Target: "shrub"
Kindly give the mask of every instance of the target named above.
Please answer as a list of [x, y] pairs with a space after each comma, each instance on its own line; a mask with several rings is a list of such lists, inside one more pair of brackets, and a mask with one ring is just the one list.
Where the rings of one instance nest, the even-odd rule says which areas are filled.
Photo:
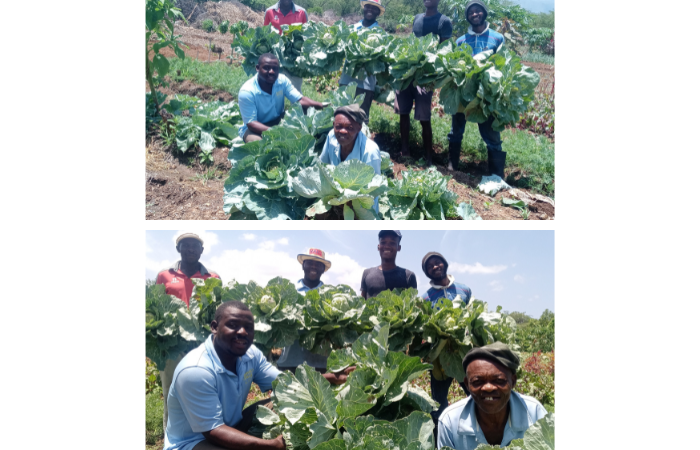
[[212, 20], [210, 19], [206, 19], [201, 22], [201, 27], [204, 31], [209, 32], [213, 31], [214, 29], [214, 24]]
[[528, 395], [535, 398], [550, 412], [554, 412], [554, 352], [544, 353], [538, 352], [529, 355], [523, 359], [522, 363], [518, 370], [518, 378], [515, 390], [522, 394]]

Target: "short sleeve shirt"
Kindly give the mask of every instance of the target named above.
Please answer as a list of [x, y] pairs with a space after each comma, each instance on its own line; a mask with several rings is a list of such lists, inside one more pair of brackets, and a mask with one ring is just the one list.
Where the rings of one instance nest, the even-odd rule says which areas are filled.
[[[357, 83], [357, 87], [363, 89], [371, 91], [375, 90], [376, 82], [376, 76], [373, 75], [369, 76], [365, 79], [361, 79], [353, 78], [347, 73], [343, 69], [339, 83], [341, 85], [347, 85], [352, 82]], [[362, 24], [362, 21], [361, 21], [353, 25], [353, 30], [356, 31], [365, 28]], [[375, 21], [373, 24], [366, 28], [370, 29], [379, 26], [378, 22]]]
[[[450, 405], [440, 416], [438, 422], [438, 436], [437, 449], [444, 447], [450, 447], [456, 450], [474, 450], [478, 445], [483, 444], [489, 445], [478, 422], [475, 411], [475, 404], [471, 396]], [[537, 400], [532, 397], [511, 392], [510, 405], [510, 414], [504, 430], [503, 438], [500, 446], [505, 447], [514, 439], [519, 439], [523, 438], [525, 431], [538, 420], [547, 415], [547, 411]]]
[[398, 267], [389, 271], [383, 271], [376, 267], [365, 269], [362, 276], [361, 289], [367, 293], [367, 298], [374, 297], [384, 290], [391, 290], [397, 288], [417, 288], [417, 282], [415, 274], [410, 270]]
[[176, 367], [168, 397], [168, 421], [165, 433], [164, 450], [190, 450], [198, 443], [204, 439], [203, 433], [224, 425], [234, 427], [242, 418], [242, 411], [253, 381], [258, 384], [262, 392], [272, 389], [272, 383], [281, 372], [271, 365], [260, 351], [254, 345], [237, 361], [236, 375], [224, 367], [214, 349], [212, 335], [202, 345], [188, 353]]
[[424, 12], [415, 16], [413, 24], [413, 32], [416, 37], [422, 37], [431, 33], [441, 38], [447, 39], [451, 37], [453, 28], [451, 21], [448, 17], [440, 13], [438, 13], [432, 16], [426, 17]]
[[270, 24], [274, 27], [279, 30], [280, 34], [282, 34], [281, 25], [289, 25], [301, 23], [306, 23], [308, 20], [307, 14], [305, 9], [293, 3], [291, 11], [287, 15], [283, 15], [280, 10], [279, 3], [277, 3], [265, 11], [263, 26]]
[[242, 137], [247, 130], [247, 124], [252, 121], [256, 121], [265, 124], [282, 116], [284, 112], [284, 97], [288, 98], [291, 103], [296, 103], [303, 97], [301, 93], [296, 90], [289, 79], [281, 73], [272, 88], [271, 95], [263, 91], [259, 86], [257, 74], [245, 82], [239, 91], [239, 107], [243, 121], [243, 125], [239, 129], [239, 136]]
[[200, 262], [200, 270], [190, 277], [184, 274], [180, 269], [180, 260], [172, 266], [158, 273], [156, 280], [156, 284], [165, 284], [166, 294], [173, 295], [185, 302], [189, 307], [189, 303], [194, 287], [191, 278], [207, 279], [212, 277], [216, 278], [220, 278], [217, 273], [208, 271]]

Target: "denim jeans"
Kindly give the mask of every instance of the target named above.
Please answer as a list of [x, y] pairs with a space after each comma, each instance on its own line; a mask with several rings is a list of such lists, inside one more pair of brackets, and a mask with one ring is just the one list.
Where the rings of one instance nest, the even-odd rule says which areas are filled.
[[[439, 380], [435, 379], [431, 371], [431, 397], [440, 404], [439, 409], [430, 413], [435, 424], [435, 433], [437, 430], [437, 423], [440, 415], [448, 407], [448, 392], [454, 378], [448, 378], [444, 380]], [[459, 383], [467, 397], [469, 395], [465, 385], [464, 385], [463, 381]]]
[[[491, 116], [486, 122], [478, 124], [480, 134], [487, 147], [487, 151], [502, 151], [502, 142], [499, 131], [498, 133], [491, 128], [495, 117]], [[451, 130], [448, 134], [448, 142], [461, 143], [463, 138], [466, 124], [466, 116], [462, 113], [458, 113], [452, 116], [452, 126]]]

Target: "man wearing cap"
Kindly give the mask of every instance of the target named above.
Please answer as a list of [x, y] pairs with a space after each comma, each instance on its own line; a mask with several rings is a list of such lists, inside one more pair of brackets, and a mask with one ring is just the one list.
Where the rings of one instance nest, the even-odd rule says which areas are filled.
[[[302, 7], [297, 5], [291, 0], [279, 0], [276, 4], [267, 9], [264, 16], [264, 26], [270, 24], [278, 30], [282, 35], [282, 25], [302, 24], [308, 22], [308, 16], [306, 10]], [[282, 69], [281, 73], [285, 75], [290, 80], [297, 91], [301, 92], [303, 78], [291, 75], [286, 69]]]
[[[354, 81], [357, 85], [355, 96], [365, 94], [364, 100], [360, 107], [364, 111], [366, 116], [364, 120], [365, 124], [369, 124], [370, 110], [372, 101], [374, 97], [374, 92], [376, 85], [376, 76], [370, 75], [364, 79], [352, 78], [344, 69], [339, 82], [342, 87]], [[360, 4], [363, 14], [363, 20], [353, 25], [353, 30], [356, 31], [378, 27], [379, 25], [376, 19], [384, 13], [385, 9], [380, 0], [361, 0]]]
[[[481, 0], [469, 0], [466, 6], [466, 17], [470, 25], [466, 34], [458, 38], [456, 42], [457, 45], [469, 45], [472, 49], [472, 55], [489, 50], [496, 52], [500, 50], [504, 41], [503, 35], [489, 28], [489, 24], [486, 20], [488, 13], [485, 3]], [[488, 172], [504, 179], [504, 173], [506, 154], [502, 149], [500, 133], [491, 129], [495, 117], [491, 116], [485, 122], [477, 124], [480, 134], [486, 145], [488, 154]], [[466, 124], [466, 117], [462, 111], [452, 116], [452, 128], [448, 134], [449, 148], [449, 170], [458, 170], [459, 157], [461, 152], [461, 146]]]
[[[270, 390], [274, 380], [282, 373], [267, 361], [263, 354], [253, 344], [255, 332], [254, 317], [247, 305], [239, 301], [229, 301], [221, 304], [216, 310], [214, 319], [210, 324], [212, 333], [202, 345], [188, 353], [175, 370], [172, 387], [168, 395], [169, 420], [165, 429], [164, 450], [274, 449], [285, 450], [286, 446], [282, 436], [269, 440], [256, 438], [248, 434], [258, 406], [271, 400], [266, 399], [244, 409], [253, 381], [264, 392]], [[336, 374], [323, 374], [324, 378], [334, 385], [343, 384], [347, 378], [347, 372]]]
[[[309, 248], [307, 252], [298, 255], [297, 259], [301, 265], [305, 276], [297, 281], [297, 291], [303, 295], [307, 292], [318, 288], [324, 284], [321, 280], [321, 275], [330, 269], [332, 263], [325, 258], [325, 252], [319, 249]], [[301, 347], [297, 338], [291, 346], [285, 347], [277, 363], [279, 370], [288, 370], [294, 373], [298, 366], [304, 362], [321, 373], [325, 373], [327, 365], [327, 356], [319, 355], [311, 352]]]
[[279, 124], [284, 115], [284, 99], [288, 98], [291, 103], [298, 103], [303, 106], [312, 106], [317, 109], [321, 109], [328, 105], [315, 101], [303, 96], [292, 84], [287, 77], [279, 74], [280, 68], [278, 58], [270, 53], [265, 53], [259, 57], [256, 67], [257, 74], [243, 84], [239, 91], [239, 106], [243, 123], [239, 130], [239, 135], [246, 143], [262, 139], [262, 133], [272, 127]]
[[513, 391], [517, 380], [516, 373], [520, 360], [504, 343], [497, 342], [486, 346], [472, 349], [463, 360], [463, 365], [466, 375], [464, 381], [472, 395], [449, 406], [439, 418], [437, 448], [450, 447], [456, 450], [472, 450], [481, 444], [505, 447], [514, 439], [523, 438], [525, 431], [538, 420], [546, 415], [547, 411], [536, 399]]
[[[394, 103], [394, 112], [400, 116], [401, 155], [409, 156], [410, 113], [415, 99], [414, 120], [420, 121], [422, 128], [422, 136], [426, 162], [432, 166], [432, 145], [431, 106], [433, 91], [427, 91], [423, 88], [412, 85], [401, 91], [396, 91], [396, 97]], [[450, 19], [438, 11], [439, 0], [423, 0], [427, 12], [416, 15], [413, 22], [413, 32], [416, 37], [423, 37], [432, 34], [439, 37], [440, 43], [452, 37], [452, 24]]]
[[[333, 130], [329, 132], [320, 157], [322, 162], [336, 166], [342, 162], [348, 160], [356, 159], [371, 166], [376, 174], [381, 174], [381, 156], [377, 144], [371, 140], [361, 131], [362, 125], [366, 118], [366, 114], [357, 103], [337, 108], [334, 112]], [[375, 198], [374, 210], [378, 213], [378, 198]]]
[[411, 271], [397, 266], [395, 262], [396, 256], [401, 249], [400, 243], [402, 236], [399, 230], [383, 230], [378, 233], [379, 243], [377, 247], [381, 260], [381, 266], [365, 269], [362, 276], [361, 287], [361, 294], [366, 299], [374, 297], [384, 290], [392, 290], [396, 288], [412, 288], [417, 289], [417, 282], [415, 274]]
[[[454, 281], [454, 276], [447, 274], [448, 262], [439, 252], [428, 252], [422, 260], [422, 269], [430, 281], [430, 289], [421, 296], [425, 300], [430, 300], [434, 308], [439, 299], [443, 298], [450, 300], [453, 304], [457, 303], [463, 306], [469, 303], [472, 296], [472, 291], [468, 286]], [[437, 430], [438, 419], [448, 405], [448, 394], [453, 378], [447, 377], [439, 362], [435, 360], [433, 370], [431, 370], [431, 397], [440, 404], [439, 410], [430, 412]], [[465, 385], [458, 380], [465, 394], [469, 395]]]
[[[194, 286], [192, 278], [204, 279], [213, 278], [220, 278], [218, 274], [208, 271], [199, 261], [203, 251], [203, 241], [196, 233], [185, 233], [176, 238], [176, 249], [182, 259], [167, 269], [160, 271], [156, 278], [156, 283], [165, 285], [166, 293], [177, 297], [183, 301], [189, 306], [189, 302]], [[181, 353], [178, 357], [166, 360], [165, 370], [160, 371], [160, 376], [165, 404], [163, 418], [164, 427], [166, 426], [168, 416], [167, 403], [168, 391], [171, 384], [173, 373], [177, 364], [185, 354]]]

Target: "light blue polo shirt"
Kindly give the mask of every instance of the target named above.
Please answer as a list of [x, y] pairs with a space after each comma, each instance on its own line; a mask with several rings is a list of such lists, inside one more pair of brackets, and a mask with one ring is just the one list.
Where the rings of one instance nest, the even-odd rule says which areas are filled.
[[[476, 405], [471, 396], [449, 406], [440, 416], [438, 423], [438, 438], [437, 449], [444, 447], [450, 447], [456, 450], [472, 450], [482, 443], [489, 445], [478, 423], [475, 410]], [[503, 439], [500, 446], [505, 447], [514, 439], [523, 438], [526, 430], [538, 420], [548, 414], [545, 408], [533, 397], [522, 395], [512, 391], [510, 399], [510, 414], [504, 432]]]
[[[371, 75], [364, 79], [359, 79], [353, 78], [347, 73], [343, 69], [339, 83], [341, 85], [348, 85], [351, 81], [357, 83], [357, 87], [367, 90], [374, 91], [376, 84], [376, 75]], [[361, 21], [353, 25], [353, 31], [358, 31], [366, 27], [362, 26], [362, 21]], [[376, 21], [366, 29], [369, 29], [380, 26]]]
[[[375, 174], [381, 174], [381, 156], [379, 148], [375, 142], [367, 138], [361, 130], [357, 136], [353, 149], [346, 159], [346, 160], [356, 159], [371, 166], [374, 170]], [[342, 162], [340, 158], [341, 148], [332, 129], [327, 136], [320, 158], [323, 163], [330, 164], [337, 166]], [[376, 197], [373, 207], [378, 214], [378, 197]]]
[[212, 335], [202, 345], [188, 353], [176, 367], [167, 401], [168, 419], [165, 435], [164, 450], [190, 450], [198, 443], [204, 440], [203, 432], [210, 431], [224, 424], [233, 428], [242, 418], [242, 413], [252, 382], [257, 383], [263, 392], [272, 389], [272, 383], [281, 372], [271, 365], [253, 344], [243, 357], [238, 358], [236, 367], [237, 375], [225, 368], [222, 364], [213, 346]]
[[[325, 369], [327, 366], [327, 359], [329, 357], [313, 353], [301, 347], [297, 338], [293, 344], [284, 348], [280, 357], [277, 363], [278, 367], [286, 368], [291, 367], [297, 367], [304, 362], [310, 366], [316, 368], [321, 368]], [[302, 278], [297, 281], [296, 286], [298, 292], [303, 295], [310, 291], [318, 288], [324, 284], [321, 280], [315, 288], [311, 288], [305, 285]]]
[[299, 101], [303, 96], [300, 92], [296, 90], [289, 79], [281, 73], [273, 85], [271, 94], [264, 92], [260, 87], [258, 81], [258, 76], [257, 74], [243, 84], [239, 91], [238, 97], [239, 107], [243, 122], [243, 125], [239, 129], [239, 136], [242, 137], [247, 130], [247, 123], [253, 121], [257, 121], [261, 123], [266, 123], [278, 118], [284, 113], [284, 97], [288, 98], [292, 104]]

